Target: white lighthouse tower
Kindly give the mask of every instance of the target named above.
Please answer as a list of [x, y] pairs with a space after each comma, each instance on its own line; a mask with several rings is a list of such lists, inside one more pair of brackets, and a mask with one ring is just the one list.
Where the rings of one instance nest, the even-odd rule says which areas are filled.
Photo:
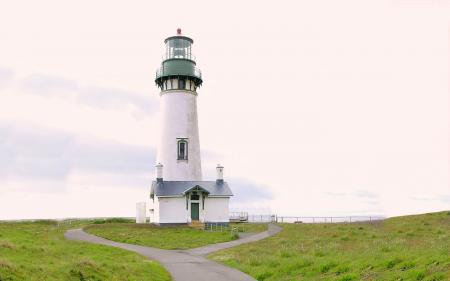
[[165, 54], [161, 66], [157, 71], [155, 81], [160, 90], [162, 131], [157, 152], [156, 179], [152, 183], [150, 194], [150, 222], [157, 224], [184, 224], [188, 223], [199, 224], [229, 224], [229, 202], [232, 192], [228, 184], [223, 178], [223, 166], [217, 165], [217, 176], [215, 180], [203, 181], [202, 175], [197, 109], [197, 90], [202, 84], [201, 72], [196, 66], [195, 58], [192, 54], [192, 39], [181, 34], [181, 30], [179, 28], [176, 35], [165, 39]]
[[160, 68], [158, 69], [155, 82], [161, 90], [160, 94], [162, 130], [160, 137], [160, 141], [157, 152], [157, 161], [164, 165], [164, 178], [167, 180], [177, 181], [181, 180], [190, 181], [197, 181], [202, 180], [202, 175], [197, 111], [197, 89], [202, 83], [201, 72], [196, 66], [195, 58], [192, 53], [192, 49], [193, 39], [182, 35], [180, 29], [177, 29], [177, 35], [169, 37], [165, 40], [165, 54]]

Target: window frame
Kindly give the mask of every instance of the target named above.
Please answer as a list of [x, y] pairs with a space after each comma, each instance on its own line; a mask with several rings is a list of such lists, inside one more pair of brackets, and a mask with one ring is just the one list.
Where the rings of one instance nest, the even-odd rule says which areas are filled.
[[[187, 138], [178, 138], [177, 141], [177, 160], [188, 160], [188, 149], [189, 145], [188, 140]], [[184, 154], [181, 154], [181, 144], [184, 144]]]

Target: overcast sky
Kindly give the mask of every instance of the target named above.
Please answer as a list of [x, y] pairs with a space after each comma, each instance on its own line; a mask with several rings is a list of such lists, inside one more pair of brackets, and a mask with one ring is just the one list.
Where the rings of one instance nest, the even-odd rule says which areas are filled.
[[136, 202], [146, 200], [154, 173], [156, 143], [158, 131], [159, 92], [154, 83], [155, 70], [160, 65], [164, 39], [182, 28], [184, 34], [193, 38], [197, 64], [203, 73], [204, 84], [199, 91], [198, 106], [204, 178], [214, 180], [216, 163], [225, 165], [225, 176], [233, 189], [232, 210], [285, 215], [396, 215], [450, 209], [449, 166], [449, 7], [447, 1], [403, 0], [375, 1], [57, 1], [0, 1], [0, 219], [107, 216], [134, 216]]

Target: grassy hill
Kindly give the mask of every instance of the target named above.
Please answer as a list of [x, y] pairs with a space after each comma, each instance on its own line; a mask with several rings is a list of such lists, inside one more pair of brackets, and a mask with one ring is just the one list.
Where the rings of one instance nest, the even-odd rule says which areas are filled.
[[212, 254], [210, 258], [250, 274], [258, 280], [273, 281], [314, 280], [338, 280], [342, 281], [357, 280], [435, 280], [450, 280], [450, 212], [445, 212], [391, 218], [382, 222], [370, 223], [314, 224], [282, 224], [284, 230], [275, 236], [261, 241], [225, 250]]
[[93, 221], [78, 221], [71, 224], [58, 225], [56, 221], [39, 221], [37, 222], [9, 223], [0, 223], [0, 281], [27, 280], [44, 280], [48, 281], [57, 280], [73, 281], [78, 280], [89, 280], [93, 281], [102, 280], [114, 281], [127, 280], [167, 281], [171, 279], [168, 273], [159, 263], [151, 261], [137, 254], [116, 248], [64, 240], [63, 233], [69, 228], [81, 227]]

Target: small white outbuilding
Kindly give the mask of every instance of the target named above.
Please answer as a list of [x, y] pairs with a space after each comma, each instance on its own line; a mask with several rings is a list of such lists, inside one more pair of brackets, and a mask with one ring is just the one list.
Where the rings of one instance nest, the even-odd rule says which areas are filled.
[[142, 223], [146, 223], [146, 202], [139, 202], [137, 203], [136, 204], [136, 223], [140, 224]]

